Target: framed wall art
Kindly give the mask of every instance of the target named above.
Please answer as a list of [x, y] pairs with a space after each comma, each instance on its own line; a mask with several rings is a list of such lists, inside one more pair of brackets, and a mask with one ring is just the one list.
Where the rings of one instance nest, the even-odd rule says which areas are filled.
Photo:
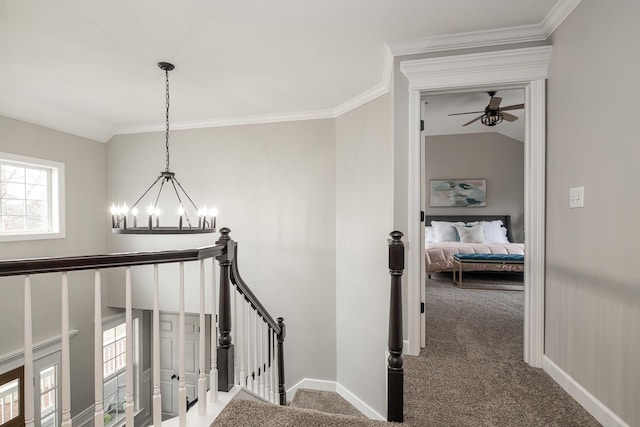
[[486, 179], [441, 179], [439, 180], [430, 180], [430, 207], [486, 207]]

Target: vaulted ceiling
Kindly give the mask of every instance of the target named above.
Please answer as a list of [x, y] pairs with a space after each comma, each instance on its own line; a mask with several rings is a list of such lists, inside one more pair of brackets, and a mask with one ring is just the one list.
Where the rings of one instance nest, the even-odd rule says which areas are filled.
[[183, 128], [328, 117], [334, 117], [388, 90], [392, 56], [493, 43], [502, 40], [543, 40], [580, 0], [495, 0], [489, 4], [475, 0], [400, 0], [327, 0], [316, 2], [293, 0], [183, 0], [179, 1], [159, 0], [56, 0], [0, 0], [0, 114], [106, 142], [113, 134], [157, 130], [164, 128], [164, 73], [155, 65], [159, 61], [171, 61], [177, 68], [170, 73], [172, 128]]

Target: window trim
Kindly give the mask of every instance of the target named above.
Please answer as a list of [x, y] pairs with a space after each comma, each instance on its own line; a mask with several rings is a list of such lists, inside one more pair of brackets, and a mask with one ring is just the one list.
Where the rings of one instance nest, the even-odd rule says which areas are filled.
[[[134, 338], [133, 336], [134, 348], [133, 360], [134, 366], [133, 374], [134, 380], [134, 416], [139, 414], [145, 409], [141, 394], [143, 383], [142, 373], [143, 355], [143, 314], [141, 310], [132, 310], [132, 320], [135, 326], [136, 320], [138, 326], [133, 328]], [[110, 329], [121, 324], [126, 323], [126, 316], [124, 312], [119, 313], [103, 318], [102, 325], [102, 331]], [[117, 372], [102, 380], [103, 388], [103, 405], [104, 403], [104, 383], [116, 375], [126, 371], [117, 371]], [[125, 417], [112, 426], [117, 427], [123, 426], [125, 422]], [[104, 365], [104, 360], [101, 361]]]
[[51, 170], [51, 191], [50, 210], [52, 231], [46, 232], [30, 232], [0, 233], [0, 242], [38, 240], [66, 238], [65, 215], [65, 167], [64, 163], [3, 152], [0, 152], [0, 160], [4, 160], [8, 162], [14, 162], [22, 165], [48, 169]]
[[0, 385], [19, 379], [19, 387], [18, 391], [19, 399], [19, 415], [5, 423], [0, 424], [3, 427], [9, 427], [20, 426], [24, 424], [25, 411], [24, 398], [25, 400], [24, 392], [25, 394], [24, 379], [24, 367], [22, 366], [0, 375]]

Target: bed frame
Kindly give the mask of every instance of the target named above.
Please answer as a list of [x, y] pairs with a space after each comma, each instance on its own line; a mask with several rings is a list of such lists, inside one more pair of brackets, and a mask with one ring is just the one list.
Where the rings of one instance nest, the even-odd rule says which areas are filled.
[[513, 240], [510, 215], [425, 215], [425, 226], [430, 226], [432, 221], [464, 222], [481, 221], [489, 221], [502, 220], [504, 226], [507, 230], [507, 237], [510, 242], [513, 242]]

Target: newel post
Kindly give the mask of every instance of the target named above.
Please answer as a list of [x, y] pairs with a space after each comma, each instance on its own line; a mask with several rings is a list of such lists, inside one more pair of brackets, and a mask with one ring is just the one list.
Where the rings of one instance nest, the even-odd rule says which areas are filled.
[[222, 255], [217, 257], [220, 266], [219, 315], [219, 338], [217, 351], [218, 369], [218, 391], [228, 392], [234, 386], [234, 347], [232, 343], [231, 330], [232, 330], [231, 319], [231, 302], [230, 268], [233, 261], [234, 248], [235, 242], [230, 238], [229, 234], [231, 230], [225, 227], [220, 230], [220, 239], [215, 243], [218, 245], [225, 245], [226, 248]]
[[278, 382], [279, 400], [279, 404], [285, 406], [287, 403], [285, 387], [285, 376], [284, 353], [284, 342], [286, 334], [286, 326], [282, 317], [278, 317], [277, 322], [281, 332], [277, 336], [278, 356]]
[[399, 231], [390, 232], [389, 248], [389, 266], [391, 278], [388, 347], [388, 365], [387, 418], [388, 422], [403, 422], [403, 380], [404, 374], [402, 353], [403, 345], [402, 300], [402, 276], [404, 268], [404, 245], [401, 239], [404, 234]]

